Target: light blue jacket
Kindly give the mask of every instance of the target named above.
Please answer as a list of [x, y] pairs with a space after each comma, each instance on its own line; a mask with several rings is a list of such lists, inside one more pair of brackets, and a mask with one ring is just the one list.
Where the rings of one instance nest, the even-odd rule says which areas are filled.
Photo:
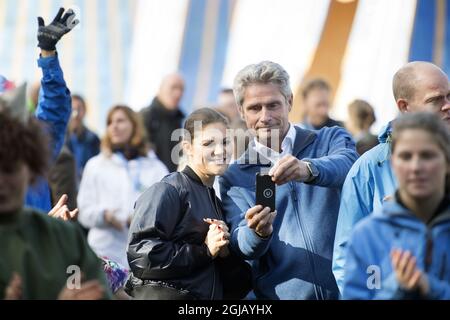
[[[390, 253], [393, 248], [408, 250], [417, 260], [417, 266], [420, 270], [425, 271], [429, 279], [430, 293], [426, 298], [433, 299], [450, 299], [450, 205], [427, 225], [420, 220], [407, 209], [395, 201], [386, 201], [382, 209], [377, 211], [356, 225], [348, 244], [347, 259], [345, 266], [345, 275], [343, 283], [343, 299], [406, 299], [417, 298], [412, 294], [406, 292], [400, 288], [392, 268]], [[427, 255], [431, 257], [431, 263], [427, 265]], [[431, 242], [431, 246], [426, 244]]]
[[338, 290], [331, 269], [331, 259], [341, 188], [348, 171], [358, 156], [355, 150], [355, 144], [350, 136], [344, 129], [336, 127], [312, 131], [296, 127], [296, 136], [292, 154], [299, 159], [310, 161], [316, 178], [310, 183], [290, 182], [276, 188], [276, 204], [277, 216], [273, 225], [274, 231], [268, 239], [261, 238], [246, 225], [245, 212], [255, 205], [255, 176], [263, 166], [257, 157], [252, 159], [250, 149], [227, 170], [223, 177], [219, 180], [226, 221], [230, 226], [231, 246], [244, 257], [252, 262], [255, 296], [260, 299], [338, 299]]
[[341, 199], [334, 244], [333, 261], [333, 273], [341, 293], [344, 274], [344, 268], [346, 253], [345, 249], [347, 242], [356, 223], [376, 210], [380, 210], [383, 203], [383, 199], [387, 196], [393, 196], [397, 187], [397, 182], [390, 164], [391, 148], [390, 138], [392, 129], [390, 122], [382, 131], [379, 137], [380, 144], [363, 154], [354, 164], [350, 170], [345, 180], [342, 190]]
[[[64, 142], [66, 128], [71, 114], [71, 94], [65, 83], [57, 55], [38, 59], [38, 66], [42, 69], [43, 75], [41, 82], [41, 86], [38, 105], [35, 114], [36, 118], [42, 122], [50, 137], [51, 143], [52, 161], [54, 162], [60, 152]], [[40, 178], [35, 184], [28, 189], [25, 202], [26, 206], [46, 212], [51, 209], [51, 196], [48, 183], [44, 178]]]

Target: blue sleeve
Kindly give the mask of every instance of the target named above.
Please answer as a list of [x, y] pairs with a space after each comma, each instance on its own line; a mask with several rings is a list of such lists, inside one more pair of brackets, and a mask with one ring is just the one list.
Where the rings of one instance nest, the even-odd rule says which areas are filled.
[[226, 222], [230, 227], [230, 234], [231, 236], [230, 243], [235, 252], [239, 252], [246, 260], [250, 260], [257, 259], [266, 253], [267, 249], [269, 248], [272, 237], [266, 238], [261, 238], [251, 229], [247, 226], [247, 222], [245, 218], [246, 211], [250, 208], [249, 201], [252, 202], [252, 199], [246, 199], [244, 194], [240, 192], [238, 187], [231, 187], [228, 181], [223, 176], [219, 179], [222, 203], [224, 209]]
[[440, 280], [435, 277], [431, 275], [428, 275], [429, 286], [430, 288], [430, 294], [429, 292], [428, 297], [429, 299], [440, 300], [450, 300], [450, 283], [444, 280]]
[[[353, 140], [346, 130], [336, 127], [331, 128], [326, 128], [322, 136], [324, 140], [328, 140], [328, 152], [326, 156], [314, 159], [301, 159], [311, 163], [314, 168], [318, 171], [318, 175], [310, 184], [324, 187], [341, 188], [344, 182], [346, 176], [355, 161], [359, 157], [355, 149], [355, 144]], [[328, 139], [326, 135], [331, 135]]]
[[57, 55], [38, 59], [38, 66], [42, 69], [43, 75], [41, 82], [38, 105], [35, 114], [38, 119], [45, 124], [51, 139], [51, 143], [52, 159], [55, 160], [59, 154], [64, 142], [66, 128], [71, 114], [71, 95], [69, 90], [66, 85]]
[[346, 259], [346, 246], [350, 236], [356, 223], [371, 213], [373, 209], [373, 198], [374, 194], [373, 183], [373, 179], [369, 177], [365, 173], [365, 169], [361, 166], [361, 162], [359, 159], [352, 168], [345, 181], [342, 189], [341, 196], [340, 206], [337, 223], [334, 245], [332, 264], [332, 270], [336, 280], [340, 292], [342, 292], [344, 272], [344, 267]]

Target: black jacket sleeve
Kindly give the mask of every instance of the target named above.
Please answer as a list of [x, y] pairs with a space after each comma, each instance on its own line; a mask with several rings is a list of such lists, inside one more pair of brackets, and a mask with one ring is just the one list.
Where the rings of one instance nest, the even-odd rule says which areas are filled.
[[128, 261], [134, 276], [146, 280], [162, 280], [182, 277], [190, 274], [194, 270], [202, 267], [213, 261], [205, 244], [192, 244], [181, 241], [174, 241], [174, 233], [178, 224], [184, 215], [179, 193], [175, 187], [165, 182], [159, 182], [148, 189], [136, 202], [133, 221], [130, 227], [128, 253]]

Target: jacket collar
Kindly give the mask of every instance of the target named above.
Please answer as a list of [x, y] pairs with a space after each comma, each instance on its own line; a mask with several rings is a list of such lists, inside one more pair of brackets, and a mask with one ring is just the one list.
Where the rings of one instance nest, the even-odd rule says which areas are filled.
[[381, 167], [382, 166], [386, 164], [390, 166], [389, 162], [391, 157], [391, 141], [392, 127], [393, 121], [391, 121], [381, 129], [379, 136], [378, 134], [378, 139], [381, 145], [377, 146], [378, 153], [373, 155], [377, 165]]
[[188, 166], [187, 166], [182, 170], [182, 174], [183, 173], [187, 176], [192, 180], [195, 182], [200, 184], [204, 186], [203, 182], [202, 181], [198, 175], [197, 175], [193, 169]]
[[390, 121], [389, 123], [382, 128], [379, 135], [378, 134], [378, 139], [380, 143], [390, 143], [391, 139], [392, 129], [393, 121]]
[[450, 212], [449, 197], [447, 196], [440, 205], [437, 212], [432, 219], [427, 225], [421, 220], [411, 213], [411, 211], [398, 202], [397, 198], [396, 196], [396, 200], [386, 201], [383, 206], [383, 210], [378, 214], [374, 213], [382, 219], [394, 219], [398, 223], [399, 223], [403, 226], [407, 226], [411, 228], [417, 229], [418, 223], [426, 227], [430, 228], [442, 222], [446, 221], [450, 221]]
[[[259, 156], [254, 147], [254, 142], [252, 141], [244, 154], [237, 160], [237, 164], [239, 164], [242, 169], [245, 169], [256, 166], [271, 167], [271, 162]], [[317, 133], [313, 131], [301, 128], [297, 126], [293, 126], [296, 131], [296, 136], [294, 141], [292, 154], [297, 157], [305, 148], [315, 141], [317, 137]]]

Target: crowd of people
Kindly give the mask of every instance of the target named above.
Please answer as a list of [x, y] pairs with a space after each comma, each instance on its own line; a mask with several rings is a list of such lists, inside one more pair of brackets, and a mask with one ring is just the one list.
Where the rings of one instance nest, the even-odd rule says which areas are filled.
[[[187, 116], [180, 111], [180, 104], [186, 84], [181, 74], [170, 74], [163, 79], [157, 95], [148, 107], [137, 113], [127, 105], [115, 105], [108, 111], [105, 135], [101, 139], [83, 123], [89, 106], [82, 95], [72, 94], [66, 84], [55, 45], [79, 23], [73, 11], [61, 8], [50, 25], [38, 18], [39, 66], [42, 70], [42, 78], [30, 108], [24, 90], [0, 75], [0, 299], [142, 299], [191, 300], [254, 299], [286, 300], [373, 299], [450, 299], [450, 91], [448, 77], [440, 68], [429, 62], [411, 62], [400, 68], [393, 77], [393, 97], [400, 115], [386, 125], [378, 137], [369, 130], [376, 120], [374, 107], [360, 98], [348, 105], [349, 119], [346, 123], [330, 118], [332, 88], [323, 78], [312, 79], [305, 84], [302, 93], [305, 115], [301, 123], [295, 124], [289, 121], [293, 98], [289, 75], [279, 63], [266, 61], [246, 66], [235, 77], [233, 88], [222, 89], [215, 108], [197, 108]], [[275, 210], [257, 203], [255, 182], [257, 174], [268, 175], [276, 187]]]

